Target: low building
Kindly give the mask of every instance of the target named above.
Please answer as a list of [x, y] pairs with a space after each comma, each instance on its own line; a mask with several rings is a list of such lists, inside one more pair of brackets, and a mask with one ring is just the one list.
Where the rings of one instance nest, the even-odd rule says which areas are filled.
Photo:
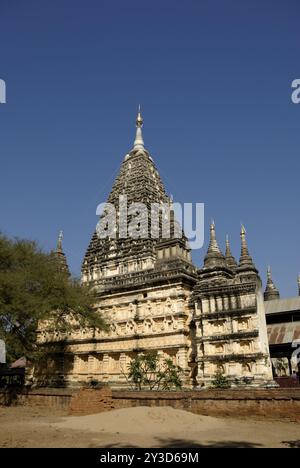
[[300, 296], [284, 299], [276, 299], [265, 302], [269, 346], [274, 375], [276, 377], [292, 376], [294, 372], [299, 374], [300, 368]]

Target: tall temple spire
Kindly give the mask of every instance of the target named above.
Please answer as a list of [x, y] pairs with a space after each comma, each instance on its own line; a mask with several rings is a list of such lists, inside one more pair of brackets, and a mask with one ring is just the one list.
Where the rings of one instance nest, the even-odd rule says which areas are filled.
[[57, 242], [57, 247], [55, 252], [54, 253], [59, 263], [61, 270], [65, 271], [68, 274], [70, 274], [65, 254], [63, 251], [62, 241], [63, 239], [63, 231], [60, 231], [59, 234]]
[[[121, 234], [118, 226], [117, 235], [113, 238], [100, 235], [97, 228], [91, 239], [82, 264], [82, 278], [84, 282], [93, 282], [98, 289], [109, 287], [110, 277], [122, 275], [128, 282], [126, 287], [130, 287], [131, 275], [141, 276], [143, 282], [144, 271], [154, 269], [171, 268], [179, 268], [183, 267], [185, 272], [194, 270], [190, 257], [190, 250], [185, 236], [176, 220], [171, 200], [166, 191], [154, 162], [149, 153], [144, 147], [142, 132], [143, 119], [139, 107], [136, 122], [136, 137], [134, 146], [122, 161], [120, 169], [108, 197], [107, 202], [115, 207], [116, 212], [121, 216], [121, 210], [127, 224], [126, 235]], [[120, 196], [127, 196], [127, 207], [134, 203], [146, 203], [149, 214], [152, 206], [169, 205], [169, 219], [170, 233], [165, 234], [162, 222], [163, 213], [158, 210], [159, 220], [157, 226], [153, 226], [143, 212], [139, 216], [132, 216], [121, 207], [122, 200]], [[130, 234], [131, 226], [134, 228]], [[140, 220], [138, 229], [138, 220]]]
[[208, 248], [208, 252], [214, 252], [223, 255], [219, 247], [218, 243], [216, 239], [216, 235], [215, 226], [214, 220], [212, 220], [210, 226], [210, 243]]
[[237, 267], [237, 263], [234, 257], [231, 252], [229, 238], [227, 234], [226, 239], [226, 250], [225, 255], [226, 263], [229, 268], [235, 272]]
[[256, 273], [257, 274], [258, 272], [250, 255], [248, 249], [246, 238], [246, 230], [244, 226], [242, 224], [240, 233], [241, 241], [241, 252], [239, 264], [238, 269], [240, 271], [251, 271]]
[[240, 238], [241, 236], [241, 258], [244, 257], [249, 257], [248, 246], [247, 247], [246, 234], [246, 230], [244, 226], [245, 225], [241, 225]]
[[297, 278], [298, 288], [298, 294], [300, 297], [300, 276], [299, 274]]
[[207, 268], [219, 266], [223, 267], [226, 266], [225, 262], [225, 258], [223, 254], [220, 249], [220, 248], [216, 239], [215, 224], [213, 220], [212, 221], [210, 225], [210, 242], [208, 248], [207, 253], [204, 260], [204, 268]]
[[268, 267], [267, 272], [267, 281], [266, 288], [264, 294], [264, 300], [267, 301], [268, 301], [281, 298], [280, 297], [280, 294], [273, 281], [271, 273], [271, 269], [269, 265]]
[[142, 134], [143, 120], [141, 113], [141, 106], [139, 105], [137, 118], [136, 121], [136, 136], [133, 149], [135, 150], [144, 149], [144, 143]]

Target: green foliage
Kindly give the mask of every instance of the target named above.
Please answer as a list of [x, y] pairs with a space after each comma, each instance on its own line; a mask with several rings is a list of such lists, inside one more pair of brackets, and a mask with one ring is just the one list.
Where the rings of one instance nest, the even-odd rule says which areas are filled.
[[104, 320], [93, 308], [96, 299], [95, 294], [90, 288], [81, 284], [79, 280], [70, 278], [68, 274], [62, 270], [55, 255], [44, 253], [35, 242], [23, 240], [12, 240], [0, 234], [0, 336], [6, 343], [8, 361], [24, 356], [32, 360], [37, 359], [41, 353], [41, 349], [36, 344], [36, 334], [38, 323], [47, 321], [49, 330], [65, 333], [79, 327], [84, 328], [106, 328]]
[[178, 389], [182, 387], [181, 378], [183, 371], [181, 367], [174, 364], [171, 359], [162, 359], [155, 353], [148, 353], [146, 354], [140, 354], [134, 359], [131, 362], [128, 366], [128, 375], [125, 375], [129, 382], [135, 388], [139, 390], [145, 389], [146, 390], [170, 390], [174, 388]]
[[217, 371], [214, 376], [214, 378], [212, 382], [212, 386], [215, 388], [226, 389], [230, 388], [230, 383], [227, 378], [223, 375], [221, 371]]

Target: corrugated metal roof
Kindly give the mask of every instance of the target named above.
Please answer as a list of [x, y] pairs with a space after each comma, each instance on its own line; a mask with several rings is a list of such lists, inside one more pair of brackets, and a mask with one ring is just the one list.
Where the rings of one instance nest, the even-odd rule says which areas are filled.
[[[295, 340], [300, 340], [300, 321], [296, 321], [298, 322], [284, 323], [274, 324], [270, 324], [267, 326], [269, 345], [281, 344], [286, 344], [291, 343]], [[292, 353], [292, 347], [291, 350]]]
[[277, 299], [269, 301], [265, 301], [265, 310], [266, 314], [274, 314], [279, 313], [296, 311], [300, 311], [300, 296], [284, 299]]

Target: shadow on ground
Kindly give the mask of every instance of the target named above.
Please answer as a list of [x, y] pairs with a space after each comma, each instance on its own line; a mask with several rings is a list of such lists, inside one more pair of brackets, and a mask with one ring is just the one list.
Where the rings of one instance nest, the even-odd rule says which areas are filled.
[[[184, 439], [168, 438], [167, 439], [157, 438], [156, 440], [158, 444], [154, 446], [161, 448], [259, 448], [263, 445], [255, 443], [251, 443], [244, 441], [224, 441], [218, 442], [214, 441], [210, 441], [206, 443], [201, 443], [194, 441]], [[100, 448], [137, 448], [138, 446], [122, 443], [115, 443], [114, 444], [104, 445]]]
[[295, 440], [297, 441], [282, 441], [282, 444], [285, 444], [287, 447], [292, 448], [300, 448], [300, 440]]

